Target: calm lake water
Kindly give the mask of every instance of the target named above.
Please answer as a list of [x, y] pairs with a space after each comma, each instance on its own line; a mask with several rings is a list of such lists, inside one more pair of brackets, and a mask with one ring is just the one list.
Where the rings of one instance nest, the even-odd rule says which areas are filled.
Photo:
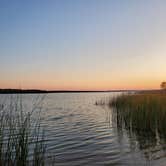
[[[47, 149], [50, 155], [52, 155], [57, 166], [62, 166], [83, 166], [87, 165], [91, 166], [104, 165], [153, 165], [162, 166], [166, 165], [166, 145], [165, 141], [159, 140], [156, 138], [143, 136], [143, 135], [129, 133], [126, 129], [118, 129], [116, 122], [116, 116], [113, 110], [112, 110], [106, 106], [95, 106], [95, 101], [102, 99], [107, 100], [112, 97], [119, 95], [121, 93], [113, 93], [70, 93], [48, 94], [46, 95], [42, 105], [42, 116], [43, 118], [41, 122], [45, 130]], [[22, 96], [25, 110], [28, 111], [32, 108], [32, 102], [45, 95], [31, 95], [27, 94]], [[1, 102], [12, 96], [10, 95], [0, 95]]]

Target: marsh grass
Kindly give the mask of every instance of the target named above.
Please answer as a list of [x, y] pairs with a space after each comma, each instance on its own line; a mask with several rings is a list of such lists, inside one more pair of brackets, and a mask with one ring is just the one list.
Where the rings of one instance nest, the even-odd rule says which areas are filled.
[[96, 101], [95, 104], [96, 105], [105, 105], [105, 101], [103, 100], [98, 100], [100, 101]]
[[166, 95], [165, 93], [157, 94], [149, 94], [143, 93], [145, 94], [141, 94], [123, 95], [119, 96], [110, 100], [108, 104], [112, 109], [116, 111], [117, 117], [117, 125], [121, 127], [124, 124], [126, 128], [135, 132], [140, 133], [144, 133], [147, 135], [152, 135], [157, 136], [159, 135], [161, 137], [166, 138]]
[[[42, 101], [43, 101], [43, 97], [35, 103], [32, 110], [28, 112], [24, 111], [21, 97], [17, 97], [13, 99], [8, 103], [5, 103], [1, 104], [0, 109], [0, 166], [28, 166], [26, 165], [40, 166], [38, 165], [44, 166], [45, 164], [45, 157], [46, 147], [44, 143], [44, 134], [43, 130], [40, 125], [40, 118], [41, 106], [40, 108], [37, 106], [41, 105]], [[32, 118], [33, 112], [38, 113], [37, 119]]]
[[[119, 140], [121, 140], [123, 136], [127, 134], [129, 139], [130, 145], [133, 150], [138, 148], [143, 151], [144, 154], [147, 159], [150, 160], [152, 159], [152, 155], [155, 159], [154, 151], [155, 152], [159, 151], [165, 155], [166, 133], [166, 95], [165, 91], [161, 91], [161, 94], [158, 90], [157, 93], [143, 92], [128, 94], [127, 93], [104, 101], [104, 100], [98, 101], [94, 104], [103, 106], [103, 105], [111, 107], [110, 108], [112, 119], [112, 124], [115, 128], [119, 136]], [[132, 140], [137, 140], [135, 141]]]

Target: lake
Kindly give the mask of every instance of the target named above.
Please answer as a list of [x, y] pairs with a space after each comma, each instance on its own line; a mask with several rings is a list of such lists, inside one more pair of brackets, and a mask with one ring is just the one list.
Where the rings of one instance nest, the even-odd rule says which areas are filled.
[[[88, 165], [92, 166], [103, 165], [151, 165], [164, 166], [166, 163], [166, 142], [149, 135], [147, 139], [146, 133], [142, 134], [129, 133], [127, 129], [118, 128], [116, 122], [116, 114], [112, 109], [106, 106], [96, 106], [95, 102], [101, 99], [106, 100], [122, 93], [119, 92], [110, 92], [106, 93], [102, 92], [103, 93], [66, 93], [46, 94], [48, 95], [40, 94], [41, 95], [33, 94], [34, 95], [29, 94], [21, 95], [23, 102], [25, 111], [29, 111], [33, 107], [32, 104], [44, 95], [45, 97], [42, 103], [42, 107], [41, 118], [42, 116], [41, 124], [45, 131], [45, 138], [48, 154], [52, 155], [57, 166], [83, 166]], [[15, 98], [15, 95], [0, 95], [1, 102], [7, 101], [11, 96]]]

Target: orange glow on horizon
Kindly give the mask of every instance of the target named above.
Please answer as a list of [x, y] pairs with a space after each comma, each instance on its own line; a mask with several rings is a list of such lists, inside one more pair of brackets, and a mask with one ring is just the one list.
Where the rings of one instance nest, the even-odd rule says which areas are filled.
[[124, 81], [109, 81], [107, 82], [103, 81], [99, 81], [95, 80], [97, 81], [92, 81], [78, 82], [74, 81], [71, 83], [67, 82], [65, 83], [57, 82], [53, 81], [49, 83], [49, 81], [47, 82], [29, 82], [26, 84], [18, 84], [16, 83], [14, 84], [7, 82], [0, 83], [0, 88], [5, 89], [5, 88], [18, 89], [32, 89], [51, 90], [129, 90], [136, 89], [134, 90], [151, 89], [159, 89], [160, 87], [160, 83], [164, 80], [152, 80], [154, 81], [148, 80], [144, 80]]
[[[113, 73], [104, 72], [100, 72], [92, 74], [81, 73], [81, 75], [80, 75], [76, 73], [72, 74], [73, 73], [63, 73], [60, 75], [52, 73], [33, 73], [33, 75], [26, 75], [26, 77], [23, 75], [17, 78], [14, 78], [10, 80], [6, 80], [0, 81], [0, 88], [26, 89], [57, 90], [127, 90], [134, 89], [138, 90], [145, 89], [159, 89], [160, 87], [160, 83], [165, 80], [163, 80], [164, 76], [159, 74], [154, 75], [153, 73], [149, 73], [145, 75], [140, 76], [139, 74], [131, 73], [128, 76], [125, 72], [123, 73], [119, 72]], [[17, 80], [21, 80], [20, 82]]]

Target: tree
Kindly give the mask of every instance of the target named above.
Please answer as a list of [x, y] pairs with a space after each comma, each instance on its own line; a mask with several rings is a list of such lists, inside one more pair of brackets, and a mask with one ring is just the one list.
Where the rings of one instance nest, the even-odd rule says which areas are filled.
[[160, 89], [166, 90], [166, 82], [162, 82], [160, 86], [162, 88]]

